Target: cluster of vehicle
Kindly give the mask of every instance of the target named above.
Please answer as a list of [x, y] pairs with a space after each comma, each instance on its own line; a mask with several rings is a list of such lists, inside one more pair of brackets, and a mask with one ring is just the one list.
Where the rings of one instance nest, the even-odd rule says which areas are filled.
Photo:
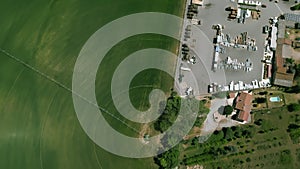
[[187, 17], [189, 19], [193, 19], [196, 14], [197, 16], [198, 12], [198, 6], [194, 4], [192, 4], [188, 6]]
[[187, 62], [188, 63], [195, 64], [196, 62], [196, 57], [193, 55], [192, 57], [189, 52], [190, 52], [190, 50], [187, 44], [182, 44], [182, 51], [181, 49], [182, 53], [182, 60]]

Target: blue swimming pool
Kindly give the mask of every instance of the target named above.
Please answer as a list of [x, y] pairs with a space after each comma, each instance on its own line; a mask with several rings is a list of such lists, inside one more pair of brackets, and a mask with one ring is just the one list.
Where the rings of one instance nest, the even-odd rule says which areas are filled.
[[275, 96], [277, 97], [270, 97], [269, 101], [270, 100], [272, 102], [280, 102], [281, 100], [279, 96]]

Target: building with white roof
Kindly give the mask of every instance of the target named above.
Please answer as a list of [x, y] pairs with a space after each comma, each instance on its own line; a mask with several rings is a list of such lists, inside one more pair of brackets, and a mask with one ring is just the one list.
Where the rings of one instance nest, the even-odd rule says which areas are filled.
[[270, 48], [274, 50], [276, 49], [277, 45], [277, 31], [278, 31], [276, 26], [274, 25], [272, 25], [271, 30], [271, 39]]

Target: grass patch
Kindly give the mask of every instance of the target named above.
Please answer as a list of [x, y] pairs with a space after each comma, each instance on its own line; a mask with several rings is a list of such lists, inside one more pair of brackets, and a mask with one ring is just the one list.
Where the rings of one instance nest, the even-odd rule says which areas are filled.
[[[0, 86], [1, 100], [0, 141], [0, 168], [11, 169], [21, 168], [26, 169], [54, 169], [111, 168], [157, 168], [152, 158], [140, 159], [129, 159], [111, 154], [94, 144], [83, 131], [78, 121], [74, 111], [71, 93], [35, 73], [1, 53], [0, 54], [0, 73], [1, 81]], [[133, 13], [151, 11], [163, 12], [182, 16], [182, 10], [184, 6], [184, 1], [158, 0], [149, 1], [129, 0], [117, 0], [113, 2], [108, 0], [94, 1], [69, 1], [42, 1], [34, 0], [29, 2], [18, 0], [13, 2], [9, 1], [2, 1], [0, 8], [0, 25], [1, 29], [0, 36], [0, 47], [44, 73], [67, 86], [71, 87], [73, 68], [77, 57], [81, 48], [90, 36], [102, 26], [115, 19]], [[135, 46], [134, 50], [150, 47], [156, 47], [175, 51], [177, 44], [174, 40], [159, 36], [148, 35], [149, 39], [145, 36], [133, 37], [130, 42], [125, 40], [126, 45], [122, 43], [117, 46], [118, 50], [112, 51], [106, 63], [120, 61], [119, 55], [123, 57], [132, 51], [129, 47]], [[161, 80], [152, 82], [156, 79], [143, 79], [139, 80], [168, 89], [172, 87], [172, 83], [166, 82], [163, 75], [152, 72], [154, 76], [160, 76]], [[97, 80], [97, 100], [106, 106], [110, 104], [107, 93], [99, 93], [104, 91]], [[107, 118], [116, 129], [123, 128], [115, 120]], [[147, 107], [146, 101], [142, 101], [134, 105], [141, 108]], [[138, 98], [132, 97], [132, 100], [144, 100], [142, 96]], [[126, 128], [120, 131], [131, 134]], [[103, 73], [111, 73], [111, 69], [107, 69]], [[138, 92], [147, 92], [148, 88]], [[101, 73], [98, 73], [98, 78], [101, 78]], [[133, 86], [138, 85], [133, 81]], [[102, 85], [110, 82], [105, 81]]]
[[300, 8], [300, 3], [299, 3], [295, 5], [290, 7], [290, 10], [295, 11], [295, 10], [299, 10]]
[[[275, 108], [271, 110], [258, 111], [254, 113], [255, 124], [245, 125], [237, 127], [233, 127], [227, 132], [228, 128], [223, 129], [222, 131], [216, 132], [209, 138], [207, 142], [200, 144], [199, 143], [193, 146], [184, 147], [182, 151], [181, 159], [183, 163], [187, 163], [190, 165], [199, 164], [209, 169], [218, 168], [290, 168], [295, 169], [299, 167], [299, 154], [300, 145], [292, 141], [287, 130], [289, 124], [299, 122], [300, 112], [289, 113], [286, 108]], [[252, 132], [247, 138], [247, 132]]]

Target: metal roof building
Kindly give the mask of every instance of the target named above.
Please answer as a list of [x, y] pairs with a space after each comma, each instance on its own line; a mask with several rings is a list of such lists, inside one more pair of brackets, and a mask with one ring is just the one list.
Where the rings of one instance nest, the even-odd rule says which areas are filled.
[[284, 16], [285, 20], [290, 21], [296, 22], [300, 22], [300, 15], [291, 13], [288, 13], [284, 14]]

